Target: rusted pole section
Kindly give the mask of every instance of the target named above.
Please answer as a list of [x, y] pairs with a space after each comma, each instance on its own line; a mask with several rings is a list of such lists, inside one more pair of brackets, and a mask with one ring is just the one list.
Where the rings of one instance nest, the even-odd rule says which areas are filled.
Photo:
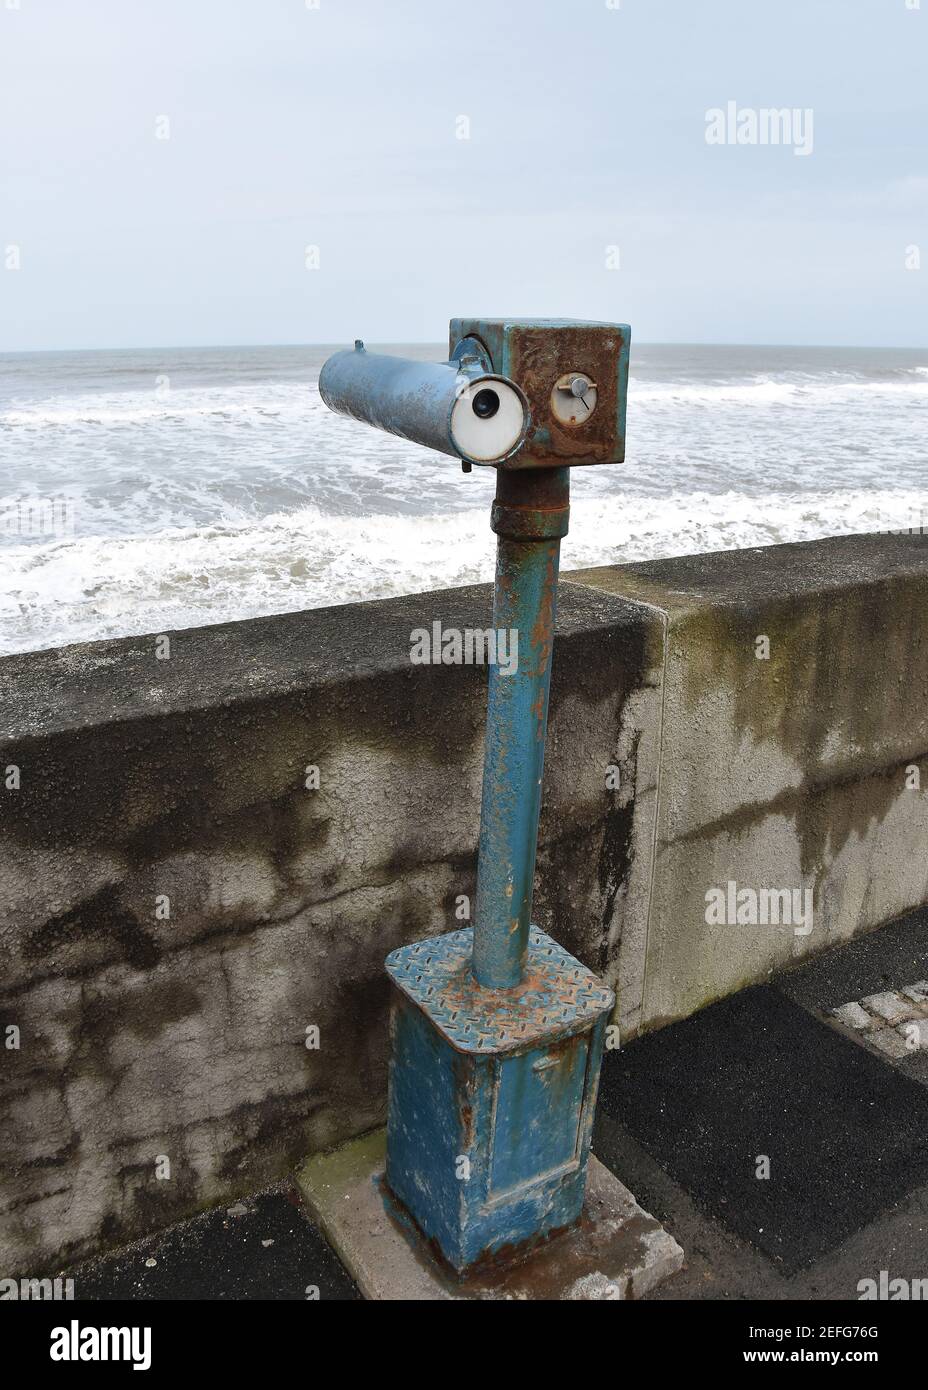
[[508, 634], [508, 650], [518, 658], [504, 667], [498, 661], [490, 666], [472, 967], [478, 983], [487, 988], [504, 989], [517, 985], [522, 978], [528, 943], [541, 796], [561, 539], [567, 533], [569, 517], [569, 467], [499, 471], [490, 524], [498, 536], [493, 608], [493, 629]]

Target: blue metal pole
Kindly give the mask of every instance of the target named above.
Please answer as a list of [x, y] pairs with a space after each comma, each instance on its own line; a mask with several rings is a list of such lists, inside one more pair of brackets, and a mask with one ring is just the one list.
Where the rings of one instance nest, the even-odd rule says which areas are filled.
[[498, 537], [492, 625], [509, 639], [508, 653], [518, 655], [513, 671], [497, 663], [490, 667], [472, 968], [480, 986], [501, 990], [517, 985], [522, 978], [528, 943], [542, 784], [561, 537], [567, 533], [569, 514], [569, 467], [539, 470], [499, 471], [491, 524]]

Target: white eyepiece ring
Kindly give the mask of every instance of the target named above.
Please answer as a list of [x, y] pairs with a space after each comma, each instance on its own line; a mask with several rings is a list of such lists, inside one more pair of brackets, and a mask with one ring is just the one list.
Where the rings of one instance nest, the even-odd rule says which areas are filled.
[[530, 416], [527, 402], [522, 392], [512, 383], [501, 377], [487, 375], [466, 379], [453, 406], [450, 422], [451, 439], [460, 458], [477, 463], [495, 463], [506, 459], [520, 447], [527, 433]]

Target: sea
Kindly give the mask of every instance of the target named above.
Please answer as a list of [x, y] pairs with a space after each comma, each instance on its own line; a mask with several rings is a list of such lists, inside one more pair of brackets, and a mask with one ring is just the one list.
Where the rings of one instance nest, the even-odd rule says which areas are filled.
[[[0, 354], [0, 654], [468, 584], [492, 578], [494, 545], [489, 526], [494, 470], [475, 468], [466, 476], [454, 460], [329, 413], [318, 394], [318, 371], [331, 347], [271, 346]], [[562, 550], [562, 570], [858, 532], [928, 528], [928, 349], [633, 345], [625, 464], [573, 469], [571, 526]], [[383, 347], [415, 357], [443, 359], [439, 344]]]

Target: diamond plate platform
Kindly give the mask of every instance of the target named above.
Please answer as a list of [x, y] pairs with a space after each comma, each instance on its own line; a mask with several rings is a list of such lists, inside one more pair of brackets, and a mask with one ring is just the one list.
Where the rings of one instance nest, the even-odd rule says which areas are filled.
[[473, 930], [469, 928], [397, 949], [386, 958], [385, 969], [401, 992], [427, 1015], [439, 1032], [456, 1051], [477, 1054], [497, 1054], [527, 1049], [540, 1040], [547, 1042], [585, 1030], [615, 1004], [615, 993], [551, 938], [532, 925], [530, 932], [524, 979], [516, 988], [491, 991], [478, 985], [472, 971]]

